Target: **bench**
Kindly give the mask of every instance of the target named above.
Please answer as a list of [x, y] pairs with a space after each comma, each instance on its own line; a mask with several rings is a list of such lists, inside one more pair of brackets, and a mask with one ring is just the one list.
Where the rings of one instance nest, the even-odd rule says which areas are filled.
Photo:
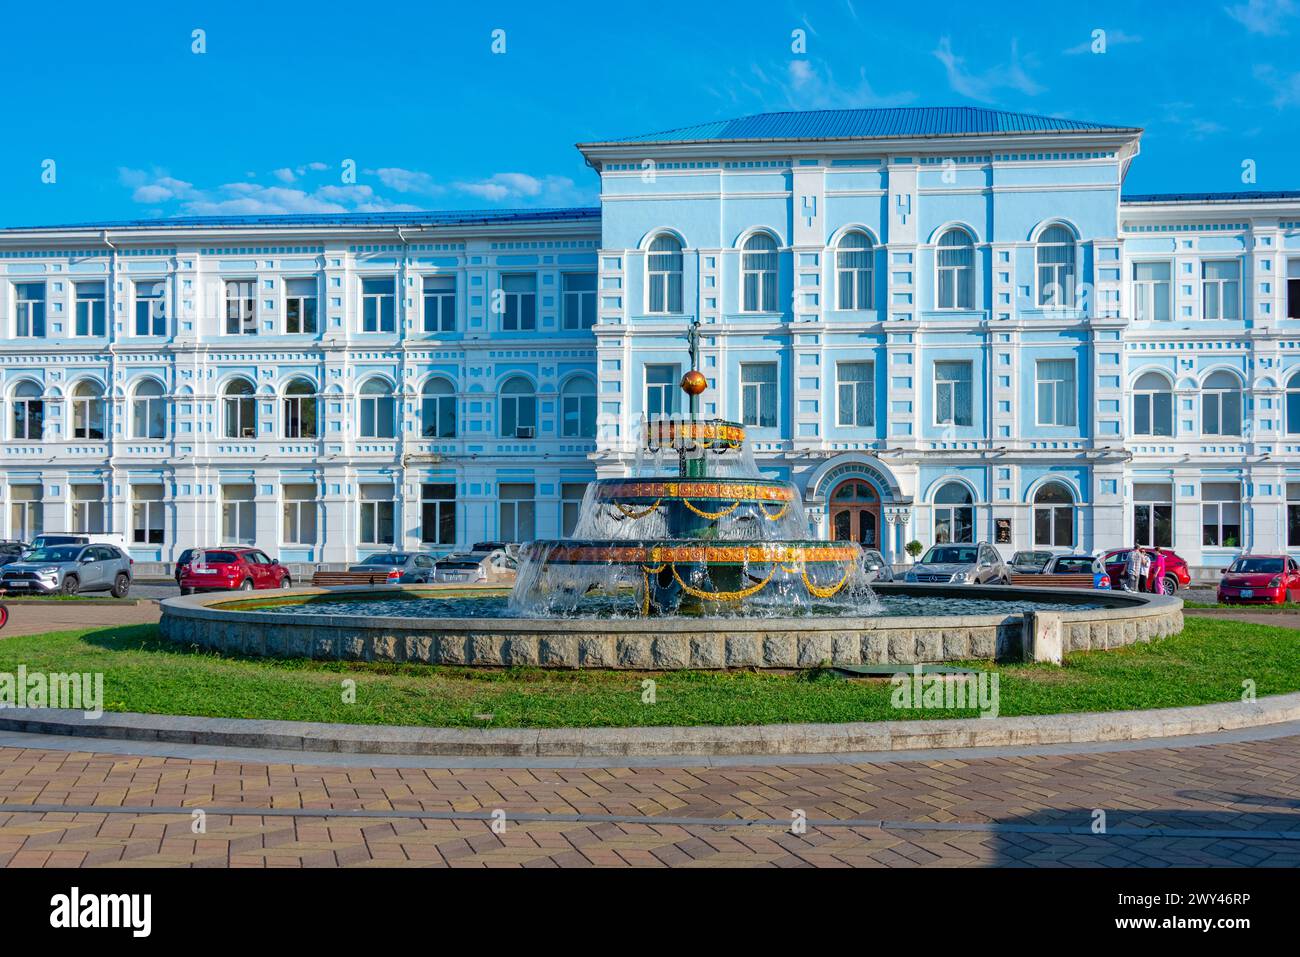
[[1094, 576], [1090, 573], [1076, 573], [1051, 575], [1035, 574], [1020, 574], [1012, 573], [1010, 577], [1010, 584], [1014, 586], [1069, 588], [1079, 588], [1092, 589], [1094, 585]]
[[330, 587], [354, 585], [376, 585], [389, 583], [386, 572], [318, 571], [312, 575], [311, 586], [316, 587]]

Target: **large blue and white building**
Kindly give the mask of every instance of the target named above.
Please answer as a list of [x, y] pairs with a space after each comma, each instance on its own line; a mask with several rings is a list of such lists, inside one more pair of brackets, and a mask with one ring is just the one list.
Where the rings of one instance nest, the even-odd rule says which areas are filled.
[[1124, 196], [1125, 173], [1138, 156], [1141, 130], [968, 107], [769, 114], [578, 146], [601, 182], [600, 209], [179, 219], [0, 230], [0, 387], [5, 433], [0, 455], [4, 538], [65, 529], [124, 533], [138, 561], [168, 561], [189, 544], [253, 541], [289, 561], [342, 562], [379, 549], [553, 537], [573, 528], [585, 482], [631, 469], [638, 420], [677, 408], [689, 321], [700, 319], [705, 413], [746, 422], [762, 468], [798, 483], [820, 535], [868, 541], [897, 559], [908, 541], [994, 541], [1004, 553], [1039, 545], [1096, 551], [1134, 541], [1171, 546], [1194, 565], [1217, 566], [1244, 550], [1300, 550], [1300, 192]]

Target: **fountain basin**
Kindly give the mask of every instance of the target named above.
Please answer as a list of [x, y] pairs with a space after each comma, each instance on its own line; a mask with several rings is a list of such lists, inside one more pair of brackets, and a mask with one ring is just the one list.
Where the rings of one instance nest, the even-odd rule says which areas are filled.
[[[649, 669], [804, 668], [826, 664], [905, 664], [967, 660], [1023, 660], [1033, 657], [1034, 629], [1026, 627], [1026, 609], [1051, 608], [1033, 616], [1057, 619], [1065, 651], [1110, 649], [1182, 631], [1182, 600], [1173, 597], [1041, 588], [947, 585], [881, 584], [873, 588], [888, 604], [889, 596], [929, 597], [948, 605], [960, 597], [1008, 603], [1006, 613], [867, 617], [810, 615], [794, 618], [740, 617], [627, 618], [425, 617], [340, 613], [327, 615], [252, 607], [267, 600], [227, 594], [193, 595], [164, 600], [160, 631], [167, 640], [229, 654], [499, 667], [521, 665], [563, 668]], [[417, 585], [278, 591], [272, 600], [392, 599], [397, 593], [434, 597], [441, 591]]]

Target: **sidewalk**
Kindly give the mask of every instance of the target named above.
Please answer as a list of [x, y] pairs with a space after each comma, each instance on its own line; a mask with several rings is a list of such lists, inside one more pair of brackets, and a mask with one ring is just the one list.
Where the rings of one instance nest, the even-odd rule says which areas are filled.
[[0, 632], [0, 639], [41, 633], [120, 625], [157, 623], [160, 617], [160, 610], [156, 601], [137, 604], [128, 601], [117, 605], [54, 600], [47, 601], [4, 602], [10, 614], [8, 622]]

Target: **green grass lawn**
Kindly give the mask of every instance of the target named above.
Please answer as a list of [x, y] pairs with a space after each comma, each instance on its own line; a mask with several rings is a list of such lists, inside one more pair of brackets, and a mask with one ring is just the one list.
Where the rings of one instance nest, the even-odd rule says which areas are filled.
[[[974, 716], [977, 712], [896, 710], [890, 706], [892, 687], [882, 679], [846, 679], [827, 672], [767, 673], [745, 672], [562, 672], [529, 667], [495, 670], [435, 666], [228, 658], [181, 649], [160, 640], [156, 626], [140, 625], [0, 639], [0, 672], [15, 672], [19, 664], [42, 672], [103, 671], [106, 710], [249, 718], [464, 727], [518, 727], [753, 724], [785, 722], [834, 722]], [[999, 665], [1001, 715], [1016, 715], [1151, 708], [1239, 700], [1244, 679], [1252, 679], [1260, 696], [1300, 690], [1300, 631], [1189, 616], [1182, 635], [1113, 651], [1071, 654], [1063, 666]], [[356, 704], [344, 704], [341, 693], [344, 679], [356, 681]], [[643, 679], [656, 681], [656, 704], [642, 704]]]

